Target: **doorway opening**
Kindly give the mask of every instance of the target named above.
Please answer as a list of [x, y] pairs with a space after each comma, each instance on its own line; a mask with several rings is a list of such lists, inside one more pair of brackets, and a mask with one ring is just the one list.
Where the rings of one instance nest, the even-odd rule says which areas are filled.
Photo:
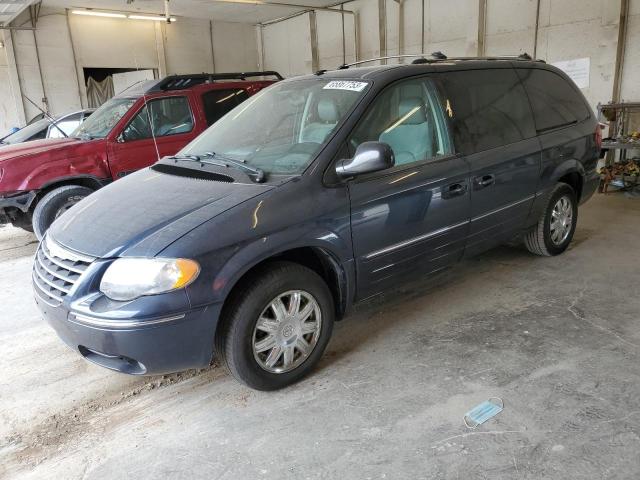
[[96, 108], [114, 96], [120, 93], [136, 83], [147, 80], [152, 80], [158, 78], [156, 69], [111, 68], [110, 68], [83, 68], [84, 78], [87, 95], [88, 108]]

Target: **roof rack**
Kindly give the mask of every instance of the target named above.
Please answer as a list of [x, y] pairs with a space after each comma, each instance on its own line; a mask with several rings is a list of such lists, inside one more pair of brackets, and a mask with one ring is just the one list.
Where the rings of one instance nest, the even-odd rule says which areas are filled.
[[488, 61], [499, 60], [522, 61], [532, 61], [544, 63], [544, 60], [533, 59], [527, 53], [511, 56], [494, 56], [472, 57], [448, 57], [440, 51], [429, 54], [422, 53], [397, 55], [373, 58], [359, 61], [347, 64], [340, 65], [337, 69], [348, 69], [349, 67], [366, 63], [385, 60], [403, 58], [413, 58], [418, 57], [411, 63], [416, 64], [429, 64], [441, 62], [458, 61]]
[[255, 71], [251, 72], [215, 73], [188, 74], [186, 75], [172, 75], [164, 78], [150, 88], [149, 91], [158, 91], [175, 90], [188, 88], [205, 83], [212, 83], [219, 80], [245, 80], [251, 77], [268, 76], [272, 76], [279, 80], [283, 80], [283, 77], [276, 71]]

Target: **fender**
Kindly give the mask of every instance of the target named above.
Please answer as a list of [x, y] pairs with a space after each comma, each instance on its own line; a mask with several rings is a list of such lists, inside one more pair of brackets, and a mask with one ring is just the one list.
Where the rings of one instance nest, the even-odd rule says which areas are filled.
[[[20, 186], [19, 190], [39, 190], [54, 183], [58, 183], [61, 179], [78, 178], [112, 178], [105, 162], [96, 162], [94, 157], [84, 158], [63, 159], [47, 162], [37, 166], [24, 179]], [[55, 178], [51, 177], [54, 172]]]
[[[583, 164], [579, 161], [575, 159], [569, 159], [557, 165], [549, 165], [551, 172], [549, 176], [549, 184], [546, 186], [549, 187], [555, 185], [559, 179], [568, 174], [576, 172], [580, 174], [584, 181], [586, 174]], [[544, 171], [543, 173], [543, 178], [546, 176]]]
[[[288, 251], [301, 248], [312, 248], [328, 262], [338, 279], [340, 306], [340, 311], [344, 312], [351, 305], [355, 290], [355, 269], [350, 244], [335, 233], [330, 231], [316, 230], [308, 231], [301, 235], [297, 235], [301, 229], [294, 233], [290, 230], [283, 231], [257, 239], [246, 245], [231, 256], [214, 277], [213, 286], [213, 299], [209, 299], [209, 303], [224, 302], [230, 293], [244, 275], [259, 264], [269, 259], [283, 254]], [[270, 245], [278, 245], [275, 250]]]
[[540, 187], [536, 193], [536, 197], [531, 208], [526, 228], [528, 228], [537, 223], [538, 219], [542, 213], [547, 203], [547, 196], [554, 187], [560, 178], [572, 173], [578, 173], [581, 177], [584, 185], [585, 179], [585, 172], [584, 167], [581, 162], [573, 158], [565, 160], [561, 163], [557, 164], [552, 163], [547, 165], [541, 174]]

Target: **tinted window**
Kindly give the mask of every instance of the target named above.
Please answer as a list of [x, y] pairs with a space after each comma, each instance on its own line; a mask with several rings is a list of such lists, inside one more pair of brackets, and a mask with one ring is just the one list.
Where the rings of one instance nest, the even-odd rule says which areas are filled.
[[429, 79], [420, 79], [402, 82], [389, 87], [375, 100], [351, 136], [349, 142], [352, 155], [359, 144], [368, 141], [377, 141], [389, 144], [394, 152], [396, 166], [424, 160], [450, 153], [445, 125], [435, 89]]
[[458, 148], [465, 154], [482, 151], [512, 143], [535, 136], [535, 129], [528, 99], [515, 71], [511, 69], [489, 69], [446, 73], [444, 82], [449, 102], [447, 111], [454, 121], [454, 133]]
[[225, 90], [213, 90], [206, 93], [202, 96], [207, 124], [210, 126], [232, 109], [240, 103], [250, 97], [244, 89], [227, 89]]
[[[168, 97], [150, 101], [140, 110], [123, 131], [123, 136], [126, 141], [157, 137], [189, 132], [193, 129], [193, 120], [189, 106], [188, 101], [186, 97]], [[153, 136], [150, 124], [150, 119], [153, 126]]]
[[529, 95], [537, 129], [541, 131], [548, 130], [584, 120], [591, 115], [581, 95], [575, 87], [558, 74], [550, 71], [538, 69], [519, 69], [518, 71]]

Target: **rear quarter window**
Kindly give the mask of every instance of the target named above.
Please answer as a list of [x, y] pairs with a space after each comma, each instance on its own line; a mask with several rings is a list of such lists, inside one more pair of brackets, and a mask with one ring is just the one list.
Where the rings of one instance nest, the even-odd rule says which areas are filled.
[[539, 69], [518, 69], [518, 73], [528, 93], [538, 133], [580, 122], [590, 117], [590, 112], [582, 96], [574, 85], [561, 76], [551, 71]]
[[529, 102], [524, 89], [515, 71], [510, 68], [450, 72], [443, 75], [443, 85], [448, 98], [447, 110], [453, 121], [454, 136], [458, 150], [465, 154], [475, 153], [510, 144], [535, 136], [536, 132]]
[[243, 89], [225, 89], [221, 90], [212, 90], [203, 94], [202, 99], [208, 127], [210, 126], [231, 110], [244, 101], [249, 98], [249, 94]]

